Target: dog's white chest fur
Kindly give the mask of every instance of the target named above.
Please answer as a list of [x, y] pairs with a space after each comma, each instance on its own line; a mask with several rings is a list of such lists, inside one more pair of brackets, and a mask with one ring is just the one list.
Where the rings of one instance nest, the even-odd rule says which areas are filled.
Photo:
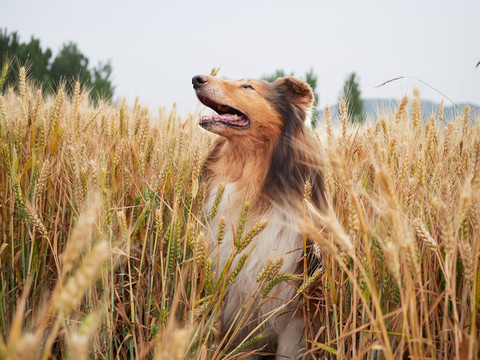
[[[283, 258], [283, 264], [278, 274], [295, 273], [303, 253], [303, 241], [298, 231], [298, 214], [288, 213], [287, 209], [275, 208], [263, 214], [250, 214], [245, 225], [244, 236], [261, 218], [265, 219], [268, 223], [264, 230], [253, 239], [249, 246], [235, 257], [230, 268], [232, 272], [242, 254], [248, 252], [249, 256], [242, 269], [238, 274], [226, 297], [222, 312], [222, 323], [229, 325], [240, 310], [250, 302], [255, 293], [261, 296], [262, 292], [256, 279], [268, 260]], [[235, 191], [235, 184], [230, 183], [226, 185], [224, 194], [220, 203], [216, 217], [211, 221], [210, 254], [214, 261], [214, 269], [219, 275], [231, 257], [234, 250], [234, 238], [233, 233], [237, 226], [243, 201]], [[266, 315], [292, 298], [295, 293], [294, 287], [284, 283], [272, 289], [271, 293], [276, 296], [254, 311], [259, 320], [252, 322], [256, 325], [264, 320]], [[219, 219], [222, 215], [226, 220], [226, 229], [223, 241], [219, 245], [216, 241]], [[268, 321], [265, 327], [276, 332], [276, 328], [284, 326], [285, 321], [280, 321], [277, 315], [274, 321]], [[206, 211], [210, 212], [216, 197], [216, 191], [210, 195], [205, 207]]]

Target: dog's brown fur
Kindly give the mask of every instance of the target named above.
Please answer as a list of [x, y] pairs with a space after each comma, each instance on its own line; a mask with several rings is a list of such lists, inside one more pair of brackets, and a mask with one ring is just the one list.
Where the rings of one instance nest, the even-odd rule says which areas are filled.
[[[220, 184], [227, 184], [225, 198], [220, 205], [219, 211], [230, 220], [228, 225], [236, 225], [242, 203], [248, 198], [252, 203], [250, 226], [262, 216], [270, 221], [269, 225], [251, 244], [255, 249], [227, 295], [222, 316], [222, 326], [225, 332], [232, 323], [236, 311], [245, 303], [249, 292], [255, 285], [255, 278], [269, 257], [282, 256], [285, 260], [280, 272], [295, 272], [298, 268], [298, 263], [303, 256], [303, 241], [298, 229], [298, 221], [302, 216], [301, 208], [304, 184], [308, 181], [312, 184], [312, 203], [320, 209], [324, 207], [324, 185], [319, 169], [319, 151], [313, 138], [304, 124], [314, 99], [311, 88], [304, 82], [292, 77], [281, 78], [272, 83], [255, 80], [228, 81], [209, 76], [197, 76], [192, 80], [200, 101], [216, 110], [225, 109], [240, 114], [239, 126], [233, 123], [238, 117], [231, 118], [228, 114], [202, 118], [200, 123], [207, 130], [220, 135], [205, 163], [205, 175], [208, 186], [209, 200], [206, 206], [210, 207]], [[278, 356], [293, 357], [302, 346], [301, 324], [298, 320], [295, 325], [289, 325], [293, 323], [292, 317], [278, 316], [267, 322], [263, 329], [268, 334], [267, 340]], [[260, 307], [257, 315], [262, 316], [292, 299], [295, 293], [293, 286], [277, 288], [277, 297]], [[212, 255], [221, 271], [232, 248], [233, 236], [227, 237], [220, 246], [212, 240], [212, 246], [217, 248], [217, 255]], [[252, 330], [257, 324], [252, 324], [246, 331]], [[213, 220], [212, 229], [216, 229], [217, 224]]]

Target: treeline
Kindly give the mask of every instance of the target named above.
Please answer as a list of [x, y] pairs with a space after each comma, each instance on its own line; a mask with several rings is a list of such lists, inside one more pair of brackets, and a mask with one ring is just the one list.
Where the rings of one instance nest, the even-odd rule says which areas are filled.
[[[21, 42], [17, 32], [8, 33], [7, 29], [0, 29], [0, 69], [4, 68], [5, 62], [11, 67], [25, 66], [31, 79], [37, 82], [47, 92], [56, 92], [59, 85], [64, 85], [67, 92], [72, 93], [75, 81], [79, 81], [84, 86], [91, 89], [90, 96], [92, 100], [96, 101], [100, 98], [107, 100], [111, 100], [114, 94], [114, 87], [112, 83], [112, 67], [109, 61], [99, 62], [97, 66], [91, 67], [89, 60], [78, 48], [77, 44], [71, 42], [64, 44], [54, 59], [50, 48], [43, 49], [39, 40], [32, 36], [29, 42]], [[5, 82], [5, 86], [15, 85], [16, 68], [8, 72]]]

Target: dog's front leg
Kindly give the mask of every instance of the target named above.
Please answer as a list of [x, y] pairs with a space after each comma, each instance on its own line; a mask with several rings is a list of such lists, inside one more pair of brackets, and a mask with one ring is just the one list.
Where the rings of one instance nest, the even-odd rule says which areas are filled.
[[276, 355], [276, 360], [296, 359], [299, 354], [300, 350], [305, 347], [303, 330], [304, 328], [304, 321], [302, 317], [295, 317], [285, 328], [281, 330], [279, 334]]

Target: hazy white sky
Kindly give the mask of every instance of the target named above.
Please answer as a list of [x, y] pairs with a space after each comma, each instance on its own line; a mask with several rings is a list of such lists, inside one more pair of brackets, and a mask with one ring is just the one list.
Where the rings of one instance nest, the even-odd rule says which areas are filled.
[[[28, 41], [32, 35], [40, 39], [43, 47], [50, 47], [55, 55], [63, 43], [74, 41], [95, 66], [101, 60], [111, 59], [117, 97], [126, 97], [130, 104], [138, 94], [143, 104], [153, 106], [177, 104], [184, 111], [194, 110], [197, 103], [191, 84], [192, 75], [207, 73], [214, 67], [222, 67], [219, 75], [231, 79], [260, 77], [280, 69], [300, 75], [313, 68], [319, 79], [320, 106], [336, 102], [347, 73], [354, 71], [359, 75], [362, 94], [365, 98], [399, 98], [418, 86], [424, 99], [439, 101], [444, 97], [413, 78], [426, 82], [456, 102], [472, 102], [480, 105], [480, 68], [474, 68], [480, 58], [480, 0], [447, 1], [443, 0], [364, 1], [346, 0], [329, 1], [255, 0], [219, 1], [87, 0], [77, 1], [55, 0], [15, 0], [2, 3], [0, 15], [0, 27], [19, 32], [21, 41]], [[397, 76], [410, 77], [379, 88], [375, 86]]]

